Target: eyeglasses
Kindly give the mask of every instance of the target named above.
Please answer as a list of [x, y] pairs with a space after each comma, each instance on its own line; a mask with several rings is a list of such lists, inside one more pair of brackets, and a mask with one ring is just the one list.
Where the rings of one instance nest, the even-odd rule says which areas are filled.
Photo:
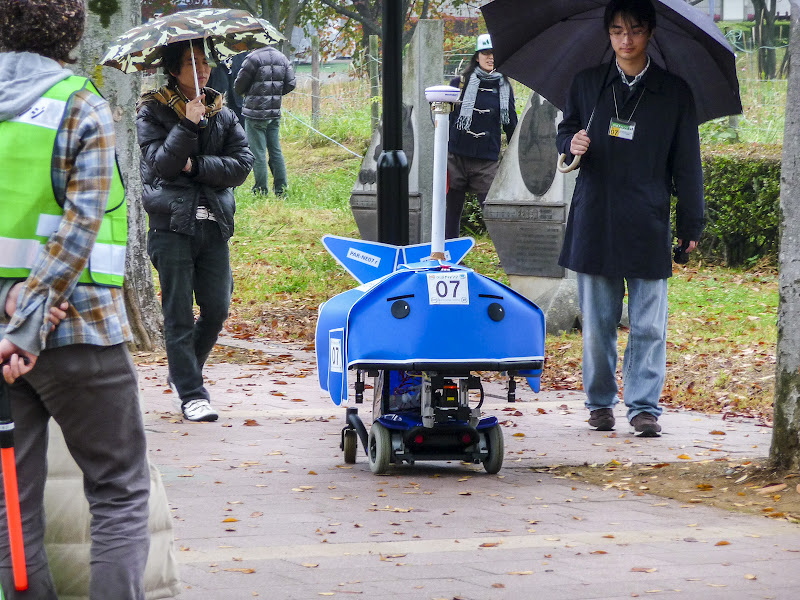
[[626, 31], [619, 29], [615, 29], [609, 30], [609, 34], [612, 38], [621, 40], [626, 36], [631, 39], [635, 39], [643, 37], [647, 35], [648, 31], [644, 28], [635, 28], [630, 31]]

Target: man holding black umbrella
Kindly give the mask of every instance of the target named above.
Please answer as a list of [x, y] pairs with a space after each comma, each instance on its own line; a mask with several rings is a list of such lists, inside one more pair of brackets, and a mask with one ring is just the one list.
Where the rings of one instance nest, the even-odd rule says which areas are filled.
[[559, 264], [576, 272], [583, 327], [583, 380], [590, 412], [589, 425], [603, 432], [615, 427], [613, 406], [617, 401], [617, 331], [627, 287], [630, 333], [623, 361], [624, 398], [628, 419], [638, 436], [659, 436], [660, 399], [666, 371], [667, 279], [672, 273], [672, 236], [670, 228], [670, 195], [677, 195], [677, 238], [683, 253], [693, 251], [704, 225], [704, 204], [697, 115], [691, 91], [685, 81], [659, 67], [646, 52], [656, 26], [656, 12], [650, 0], [611, 0], [605, 9], [604, 22], [615, 57], [609, 63], [580, 72], [572, 83], [557, 137], [558, 152], [582, 159], [572, 202]]

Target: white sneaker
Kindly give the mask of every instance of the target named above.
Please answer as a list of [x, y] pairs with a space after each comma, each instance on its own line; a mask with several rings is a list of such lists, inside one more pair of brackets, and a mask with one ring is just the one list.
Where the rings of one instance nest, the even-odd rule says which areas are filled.
[[211, 406], [208, 400], [200, 398], [187, 401], [182, 406], [183, 417], [190, 421], [216, 421], [218, 418], [218, 414]]

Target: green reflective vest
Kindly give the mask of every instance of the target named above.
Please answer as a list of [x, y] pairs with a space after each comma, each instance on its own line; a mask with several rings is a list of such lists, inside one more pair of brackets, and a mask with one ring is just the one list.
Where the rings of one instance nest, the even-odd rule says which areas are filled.
[[[30, 109], [10, 120], [0, 122], [0, 231], [0, 278], [26, 278], [44, 245], [59, 226], [63, 213], [63, 208], [55, 196], [52, 183], [52, 156], [57, 134], [65, 114], [68, 101], [73, 94], [85, 88], [100, 96], [100, 93], [87, 78], [72, 76], [51, 87]], [[116, 163], [105, 214], [87, 265], [80, 277], [79, 283], [120, 287], [123, 282], [127, 236], [127, 219], [124, 186]]]

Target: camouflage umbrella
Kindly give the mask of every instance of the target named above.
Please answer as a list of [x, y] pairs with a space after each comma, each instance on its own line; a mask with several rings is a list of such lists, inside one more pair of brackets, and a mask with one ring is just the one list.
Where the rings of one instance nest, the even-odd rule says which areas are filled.
[[129, 30], [112, 43], [99, 64], [116, 68], [126, 73], [131, 73], [159, 66], [160, 48], [168, 44], [188, 40], [205, 40], [212, 59], [218, 63], [230, 58], [237, 54], [275, 43], [285, 38], [266, 20], [254, 17], [248, 11], [225, 9], [197, 9], [177, 12], [151, 21]]

